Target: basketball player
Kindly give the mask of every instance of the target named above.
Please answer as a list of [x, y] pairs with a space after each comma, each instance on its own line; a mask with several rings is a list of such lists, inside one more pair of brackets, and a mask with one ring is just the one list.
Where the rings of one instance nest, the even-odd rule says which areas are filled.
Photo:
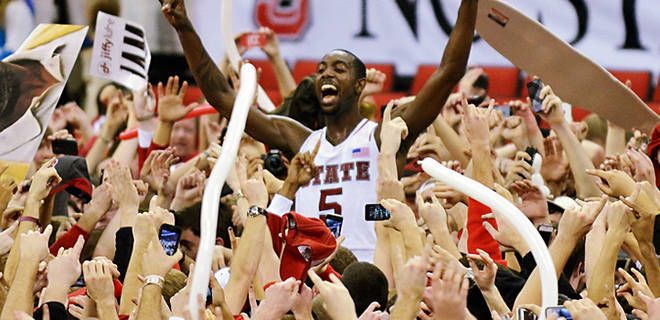
[[[319, 217], [328, 213], [342, 214], [344, 218], [343, 233], [346, 238], [344, 245], [350, 249], [362, 260], [371, 260], [376, 240], [373, 224], [364, 220], [364, 204], [376, 202], [377, 158], [380, 144], [379, 125], [362, 117], [358, 110], [359, 97], [366, 84], [366, 69], [361, 60], [347, 50], [333, 50], [324, 56], [318, 66], [315, 86], [320, 106], [325, 117], [326, 127], [314, 132], [290, 118], [268, 115], [254, 107], [250, 110], [245, 131], [256, 139], [291, 156], [298, 152], [312, 151], [320, 138], [320, 149], [314, 160], [319, 169], [319, 175], [307, 186], [301, 186], [296, 195], [295, 211], [303, 215]], [[477, 10], [477, 0], [462, 0], [456, 24], [448, 42], [439, 68], [429, 79], [413, 101], [397, 107], [393, 113], [392, 119], [399, 116], [406, 122], [409, 132], [397, 155], [397, 162], [400, 167], [404, 165], [407, 151], [418, 135], [426, 129], [438, 115], [447, 98], [465, 71], [474, 33]], [[236, 93], [206, 51], [187, 16], [183, 0], [161, 0], [163, 14], [177, 32], [193, 75], [208, 101], [225, 117], [230, 118]]]

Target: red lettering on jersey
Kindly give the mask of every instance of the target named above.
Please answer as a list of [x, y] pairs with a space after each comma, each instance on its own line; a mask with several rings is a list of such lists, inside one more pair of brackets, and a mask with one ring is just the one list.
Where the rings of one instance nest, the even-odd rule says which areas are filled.
[[315, 177], [312, 182], [313, 185], [319, 185], [321, 182], [320, 174], [324, 171], [324, 167], [322, 166], [317, 166], [317, 173]]
[[337, 168], [338, 170], [338, 165], [327, 165], [326, 168], [326, 173], [325, 177], [324, 184], [338, 183], [339, 182]]
[[344, 163], [340, 166], [343, 173], [342, 181], [351, 181], [350, 171], [354, 168], [354, 163]]
[[356, 164], [357, 171], [356, 180], [366, 180], [366, 181], [370, 180], [369, 168], [370, 166], [368, 161], [357, 161]]

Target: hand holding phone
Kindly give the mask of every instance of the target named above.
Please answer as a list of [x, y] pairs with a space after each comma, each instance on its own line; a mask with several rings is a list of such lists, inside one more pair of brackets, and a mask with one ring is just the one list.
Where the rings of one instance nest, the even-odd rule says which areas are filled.
[[64, 139], [54, 139], [51, 143], [53, 153], [57, 155], [67, 155], [78, 156], [78, 146], [76, 140]]
[[250, 32], [242, 35], [239, 39], [239, 44], [244, 47], [248, 50], [257, 47], [261, 48], [265, 46], [267, 41], [265, 33], [255, 32]]
[[537, 78], [527, 84], [528, 94], [531, 101], [532, 107], [533, 112], [541, 112], [543, 108], [542, 105], [543, 99], [540, 98], [541, 91], [544, 86], [543, 82]]
[[365, 220], [370, 221], [380, 221], [389, 220], [391, 216], [389, 211], [380, 204], [365, 204]]
[[341, 235], [341, 232], [343, 224], [343, 217], [339, 215], [333, 214], [326, 214], [324, 221], [326, 225], [330, 230], [336, 239]]
[[181, 235], [181, 229], [173, 225], [167, 224], [163, 224], [159, 231], [159, 240], [164, 249], [165, 253], [169, 256], [171, 256], [175, 254], [179, 246]]

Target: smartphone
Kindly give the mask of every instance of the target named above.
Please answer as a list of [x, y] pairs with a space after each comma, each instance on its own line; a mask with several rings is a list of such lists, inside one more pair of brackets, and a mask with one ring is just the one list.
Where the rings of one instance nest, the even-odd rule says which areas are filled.
[[518, 309], [517, 319], [520, 320], [537, 320], [537, 315], [530, 310], [522, 307]]
[[239, 44], [249, 49], [253, 48], [258, 47], [260, 48], [265, 46], [266, 42], [266, 35], [262, 33], [256, 32], [252, 32], [242, 35], [239, 39]]
[[77, 280], [72, 287], [86, 287], [83, 275], [81, 274], [79, 278]]
[[389, 211], [379, 204], [366, 204], [365, 207], [365, 220], [370, 221], [379, 221], [388, 220], [390, 219], [390, 215]]
[[542, 111], [542, 99], [540, 99], [540, 94], [542, 89], [544, 85], [540, 79], [535, 79], [527, 84], [528, 94], [532, 104], [532, 109], [534, 112], [538, 112]]
[[530, 160], [526, 160], [527, 163], [531, 165], [533, 164], [534, 158], [538, 151], [537, 149], [531, 146], [530, 146], [525, 149], [525, 152], [530, 156]]
[[343, 217], [339, 215], [333, 214], [326, 214], [324, 221], [326, 225], [330, 230], [331, 231], [335, 238], [339, 238], [340, 234], [341, 236], [341, 231], [343, 223]]
[[159, 238], [160, 242], [163, 247], [166, 254], [170, 256], [174, 255], [178, 249], [181, 236], [181, 229], [173, 225], [167, 224], [163, 224], [160, 229], [159, 234]]
[[486, 97], [487, 96], [481, 95], [473, 95], [475, 96], [468, 97], [467, 100], [468, 104], [470, 104], [474, 105], [478, 107], [481, 103], [482, 104]]
[[509, 104], [504, 104], [502, 105], [497, 105], [493, 108], [496, 110], [502, 111], [501, 112], [504, 118], [506, 118], [511, 116], [511, 108]]
[[557, 319], [560, 317], [562, 317], [567, 320], [571, 320], [573, 319], [571, 314], [570, 313], [565, 307], [561, 306], [552, 306], [554, 307], [550, 307], [546, 308], [545, 313], [545, 318], [548, 319]]
[[67, 155], [78, 156], [78, 146], [76, 140], [60, 139], [56, 139], [52, 141], [52, 150], [54, 154], [59, 155]]
[[552, 225], [546, 224], [540, 224], [537, 228], [538, 231], [544, 241], [546, 245], [549, 245], [554, 229]]

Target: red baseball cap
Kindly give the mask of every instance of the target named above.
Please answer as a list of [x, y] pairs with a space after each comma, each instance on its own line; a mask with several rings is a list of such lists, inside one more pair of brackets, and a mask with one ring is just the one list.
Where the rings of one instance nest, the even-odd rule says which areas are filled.
[[283, 280], [292, 277], [302, 281], [306, 279], [308, 269], [319, 264], [336, 250], [336, 240], [330, 231], [322, 220], [317, 218], [309, 218], [293, 212], [289, 212], [281, 217], [269, 213], [267, 222], [270, 230], [275, 252], [280, 256], [280, 275]]

